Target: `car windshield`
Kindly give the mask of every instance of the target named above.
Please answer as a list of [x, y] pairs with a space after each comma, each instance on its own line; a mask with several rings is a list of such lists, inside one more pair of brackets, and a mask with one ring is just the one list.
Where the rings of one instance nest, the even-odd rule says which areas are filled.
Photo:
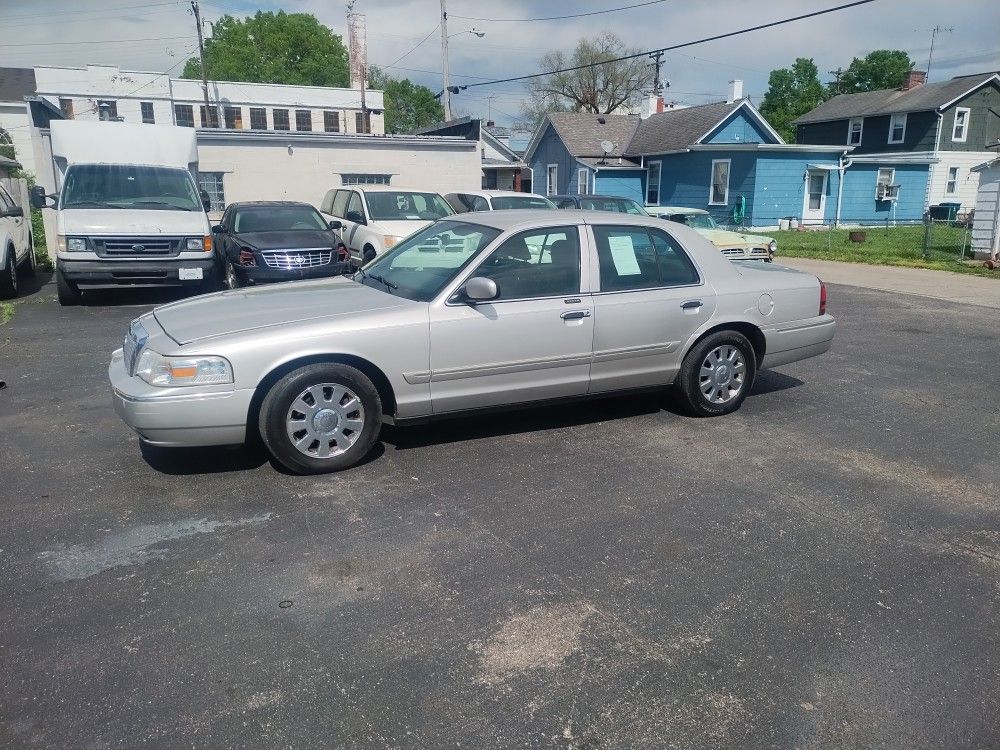
[[494, 210], [523, 209], [554, 209], [555, 205], [549, 200], [539, 196], [496, 196], [492, 198], [492, 206]]
[[369, 286], [417, 301], [430, 301], [479, 252], [499, 236], [500, 230], [489, 227], [455, 221], [442, 221], [434, 224], [414, 234], [371, 262], [354, 279]]
[[192, 174], [185, 169], [147, 166], [96, 164], [92, 165], [72, 165], [67, 171], [61, 195], [61, 209], [99, 208], [204, 211]]
[[312, 206], [260, 206], [236, 209], [233, 227], [235, 233], [288, 231], [295, 230], [328, 230], [328, 225]]
[[373, 192], [365, 194], [371, 216], [376, 221], [387, 220], [433, 221], [454, 213], [448, 203], [438, 194], [430, 193], [395, 191]]
[[603, 211], [644, 216], [648, 215], [646, 211], [637, 203], [631, 199], [623, 198], [580, 198], [580, 209]]
[[675, 214], [668, 217], [671, 220], [688, 226], [697, 229], [704, 229], [709, 230], [718, 228], [713, 218], [707, 214]]

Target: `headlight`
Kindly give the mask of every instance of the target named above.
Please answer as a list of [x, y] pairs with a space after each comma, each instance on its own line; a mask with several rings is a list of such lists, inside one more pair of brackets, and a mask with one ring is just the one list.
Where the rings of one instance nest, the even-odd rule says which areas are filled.
[[86, 238], [68, 238], [63, 235], [57, 235], [57, 250], [63, 252], [87, 252], [87, 247]]
[[167, 387], [173, 386], [220, 384], [233, 383], [233, 374], [231, 365], [226, 359], [216, 356], [196, 356], [192, 357], [174, 356], [164, 356], [152, 350], [146, 350], [141, 355], [136, 366], [135, 374], [150, 385]]
[[771, 254], [775, 253], [777, 248], [777, 243], [775, 240], [771, 240], [768, 246], [768, 249]]
[[203, 251], [208, 252], [212, 250], [212, 237], [210, 235], [199, 238], [188, 238], [186, 242], [186, 250], [191, 251]]
[[390, 249], [402, 239], [398, 236], [388, 235], [384, 235], [383, 240], [383, 245], [385, 249]]

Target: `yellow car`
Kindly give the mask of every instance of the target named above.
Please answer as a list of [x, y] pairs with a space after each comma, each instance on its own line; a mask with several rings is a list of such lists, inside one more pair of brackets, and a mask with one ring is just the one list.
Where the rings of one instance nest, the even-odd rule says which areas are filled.
[[647, 207], [646, 209], [652, 216], [684, 224], [694, 229], [711, 241], [725, 255], [733, 259], [749, 259], [771, 262], [777, 250], [777, 241], [770, 237], [752, 234], [745, 234], [720, 229], [710, 214], [706, 210], [680, 207]]

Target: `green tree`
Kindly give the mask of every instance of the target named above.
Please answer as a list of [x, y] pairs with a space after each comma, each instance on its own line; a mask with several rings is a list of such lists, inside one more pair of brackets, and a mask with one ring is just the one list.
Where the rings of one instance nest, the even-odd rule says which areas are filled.
[[903, 84], [905, 74], [914, 67], [914, 63], [906, 52], [901, 50], [876, 50], [861, 58], [854, 58], [838, 83], [831, 83], [832, 93], [854, 93], [897, 88]]
[[385, 121], [385, 133], [406, 133], [442, 121], [444, 117], [443, 106], [432, 90], [422, 85], [415, 84], [408, 79], [395, 79], [377, 68], [371, 67], [368, 74], [370, 88], [384, 91]]
[[819, 80], [817, 67], [812, 59], [797, 58], [791, 68], [782, 68], [771, 71], [769, 78], [769, 86], [760, 107], [760, 112], [787, 142], [795, 142], [795, 126], [791, 124], [796, 118], [811, 110], [827, 98], [827, 93]]
[[[320, 86], [344, 87], [349, 85], [348, 54], [341, 37], [322, 24], [312, 14], [258, 11], [253, 17], [239, 19], [227, 14], [214, 24], [213, 37], [205, 43], [205, 60], [208, 78], [216, 80]], [[187, 61], [182, 74], [184, 78], [201, 79], [200, 59], [193, 57]]]

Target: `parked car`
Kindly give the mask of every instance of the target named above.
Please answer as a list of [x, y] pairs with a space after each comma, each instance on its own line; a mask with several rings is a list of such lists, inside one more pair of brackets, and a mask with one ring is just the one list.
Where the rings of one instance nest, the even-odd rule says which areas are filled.
[[772, 261], [777, 249], [777, 243], [775, 239], [766, 236], [733, 232], [719, 228], [712, 216], [706, 210], [680, 207], [647, 207], [647, 211], [656, 217], [686, 225], [694, 229], [709, 239], [723, 254], [732, 259], [750, 259], [768, 262]]
[[482, 191], [469, 191], [448, 193], [444, 196], [456, 213], [475, 211], [526, 209], [555, 209], [556, 205], [546, 197], [535, 194], [511, 191], [489, 190]]
[[646, 210], [638, 203], [632, 199], [615, 196], [593, 195], [557, 195], [550, 198], [558, 208], [592, 210], [627, 214], [639, 216], [648, 216]]
[[826, 288], [815, 276], [774, 265], [729, 263], [704, 237], [689, 228], [648, 217], [538, 210], [474, 212], [436, 222], [406, 239], [354, 275], [207, 295], [163, 306], [133, 321], [108, 367], [117, 413], [145, 442], [165, 447], [234, 444], [258, 434], [276, 462], [296, 473], [319, 473], [347, 468], [363, 459], [377, 438], [382, 421], [397, 424], [469, 411], [675, 384], [695, 415], [722, 415], [736, 410], [752, 387], [756, 371], [821, 354], [830, 348], [836, 323], [826, 312]]
[[338, 236], [314, 206], [305, 203], [260, 201], [232, 203], [226, 208], [220, 224], [213, 227], [214, 243], [222, 260], [225, 285], [231, 289], [253, 284], [330, 276], [348, 272], [350, 265]]
[[379, 185], [359, 185], [333, 189], [327, 192], [320, 207], [321, 212], [333, 218], [330, 225], [337, 230], [354, 266], [362, 266], [406, 237], [440, 218], [455, 213], [448, 202], [438, 193]]
[[25, 272], [33, 276], [36, 269], [36, 259], [34, 253], [30, 219], [24, 215], [24, 209], [17, 204], [7, 190], [0, 186], [0, 300], [17, 297], [19, 285], [18, 272]]

